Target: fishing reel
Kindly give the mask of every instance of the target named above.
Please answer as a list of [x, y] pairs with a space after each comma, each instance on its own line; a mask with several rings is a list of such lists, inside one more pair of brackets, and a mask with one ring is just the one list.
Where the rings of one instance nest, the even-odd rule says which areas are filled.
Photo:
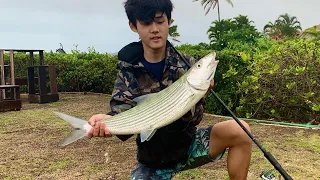
[[273, 169], [268, 169], [270, 170], [263, 171], [260, 175], [260, 177], [264, 180], [281, 180], [282, 179], [280, 174], [278, 179], [276, 179], [276, 176], [272, 173]]

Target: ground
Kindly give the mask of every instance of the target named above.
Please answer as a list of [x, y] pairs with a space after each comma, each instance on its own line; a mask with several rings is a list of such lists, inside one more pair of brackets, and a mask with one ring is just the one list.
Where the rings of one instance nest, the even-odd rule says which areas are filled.
[[[0, 113], [0, 149], [1, 153], [0, 160], [0, 179], [104, 179], [108, 180], [119, 179], [129, 179], [131, 170], [136, 166], [136, 149], [134, 137], [125, 142], [121, 142], [117, 137], [95, 139], [89, 140], [85, 138], [78, 141], [63, 148], [57, 146], [58, 142], [62, 139], [70, 132], [71, 128], [67, 123], [57, 117], [53, 112], [58, 111], [84, 119], [90, 118], [93, 114], [100, 113], [106, 113], [109, 109], [108, 104], [109, 96], [101, 94], [100, 95], [92, 94], [60, 94], [60, 101], [54, 103], [44, 104], [29, 104], [26, 100], [26, 95], [22, 95], [23, 103], [23, 109], [19, 111], [4, 112]], [[318, 130], [273, 126], [260, 124], [248, 121], [251, 127], [254, 136], [278, 161], [285, 170], [291, 175], [293, 179], [315, 180], [320, 180], [320, 134]], [[226, 167], [227, 153], [223, 159], [217, 162], [205, 165], [196, 169], [182, 172], [174, 177], [175, 180], [180, 179], [228, 179]], [[273, 167], [256, 145], [254, 145], [251, 163], [248, 176], [248, 179], [258, 179], [261, 172]], [[206, 114], [200, 127], [226, 120], [212, 115]], [[278, 174], [275, 169], [273, 173]]]

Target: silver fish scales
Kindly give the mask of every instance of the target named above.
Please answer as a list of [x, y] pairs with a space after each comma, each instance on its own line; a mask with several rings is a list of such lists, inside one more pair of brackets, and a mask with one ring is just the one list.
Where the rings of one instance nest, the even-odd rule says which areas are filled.
[[[156, 130], [173, 122], [180, 118], [189, 111], [194, 112], [194, 108], [196, 104], [206, 93], [210, 85], [210, 83], [213, 78], [219, 61], [215, 60], [216, 54], [213, 52], [202, 58], [198, 61], [181, 77], [167, 88], [157, 93], [152, 93], [132, 99], [137, 102], [136, 106], [130, 109], [106, 119], [100, 121], [104, 122], [112, 135], [141, 134], [141, 142], [150, 140], [156, 131]], [[86, 120], [82, 120], [59, 112], [55, 112], [59, 117], [68, 122], [75, 128], [69, 135], [58, 144], [61, 146], [65, 146], [86, 136], [92, 127]]]

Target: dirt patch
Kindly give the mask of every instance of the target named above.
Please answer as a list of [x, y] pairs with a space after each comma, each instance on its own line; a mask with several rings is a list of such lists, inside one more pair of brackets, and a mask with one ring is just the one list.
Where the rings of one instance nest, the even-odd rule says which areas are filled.
[[[136, 155], [135, 136], [124, 143], [115, 137], [105, 139], [83, 139], [64, 148], [59, 148], [56, 144], [70, 132], [71, 128], [67, 123], [57, 117], [53, 112], [57, 111], [61, 112], [84, 119], [89, 119], [93, 114], [109, 112], [109, 96], [101, 94], [65, 94], [61, 93], [59, 102], [44, 104], [29, 104], [26, 100], [26, 95], [22, 95], [23, 103], [22, 111], [6, 112], [0, 114], [0, 149], [1, 153], [0, 160], [0, 179], [107, 179], [111, 180], [116, 179], [129, 179], [131, 170], [135, 168], [136, 164]], [[319, 130], [303, 129], [273, 126], [267, 126], [250, 121], [249, 123], [253, 134], [260, 142], [279, 162], [286, 171], [295, 179], [320, 179], [320, 174], [318, 168], [320, 165], [320, 141]], [[191, 170], [180, 173], [173, 179], [228, 179], [226, 165], [227, 156], [225, 155], [222, 160]], [[259, 179], [259, 175], [262, 171], [272, 167], [255, 144], [250, 167], [248, 179]], [[226, 120], [210, 115], [205, 115], [200, 127]]]

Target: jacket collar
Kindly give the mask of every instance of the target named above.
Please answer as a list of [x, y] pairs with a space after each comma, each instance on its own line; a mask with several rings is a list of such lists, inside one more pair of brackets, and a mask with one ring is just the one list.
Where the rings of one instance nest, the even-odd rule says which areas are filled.
[[[125, 68], [134, 67], [132, 68], [144, 67], [142, 63], [140, 61], [143, 57], [144, 52], [142, 42], [140, 41], [138, 42], [133, 42], [123, 47], [118, 53], [119, 64], [119, 68]], [[166, 47], [166, 59], [165, 57], [166, 64], [170, 64], [172, 66], [177, 66], [179, 61], [177, 60], [181, 58], [180, 56], [176, 51], [171, 43], [167, 40]]]

